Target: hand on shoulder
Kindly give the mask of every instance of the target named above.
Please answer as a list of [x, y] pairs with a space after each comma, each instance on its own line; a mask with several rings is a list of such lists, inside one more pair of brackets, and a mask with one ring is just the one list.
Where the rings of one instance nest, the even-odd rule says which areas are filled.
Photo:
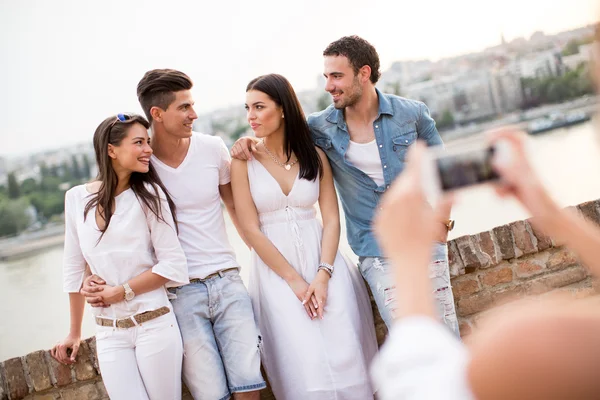
[[242, 137], [237, 140], [232, 147], [231, 152], [231, 157], [234, 159], [244, 160], [244, 161], [252, 159], [252, 154], [257, 151], [257, 145], [260, 141], [258, 138], [246, 136], [247, 137]]

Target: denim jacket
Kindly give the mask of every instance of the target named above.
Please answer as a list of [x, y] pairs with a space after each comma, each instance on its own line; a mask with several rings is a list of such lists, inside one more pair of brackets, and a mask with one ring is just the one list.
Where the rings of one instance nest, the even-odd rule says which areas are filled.
[[315, 144], [326, 153], [332, 168], [335, 185], [345, 214], [348, 241], [355, 254], [360, 257], [381, 257], [382, 253], [374, 237], [371, 227], [374, 214], [381, 197], [397, 175], [402, 172], [408, 147], [418, 139], [422, 139], [429, 145], [441, 145], [442, 141], [427, 107], [421, 102], [383, 93], [376, 89], [379, 102], [378, 116], [373, 124], [384, 176], [384, 185], [378, 186], [370, 177], [347, 161], [345, 157], [350, 138], [342, 110], [337, 110], [331, 104], [326, 110], [309, 115], [308, 122]]

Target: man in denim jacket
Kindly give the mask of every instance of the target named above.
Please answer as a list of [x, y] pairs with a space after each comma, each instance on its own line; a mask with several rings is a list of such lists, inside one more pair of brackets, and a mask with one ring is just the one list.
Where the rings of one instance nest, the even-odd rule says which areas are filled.
[[[326, 79], [325, 90], [332, 95], [333, 104], [324, 110], [310, 115], [308, 121], [316, 145], [326, 153], [331, 165], [337, 190], [345, 213], [348, 241], [355, 254], [359, 256], [359, 269], [371, 289], [380, 313], [389, 329], [392, 323], [396, 306], [393, 272], [377, 244], [372, 229], [372, 221], [381, 196], [403, 169], [407, 148], [418, 139], [426, 141], [428, 145], [441, 145], [442, 141], [427, 107], [423, 103], [380, 92], [375, 86], [380, 76], [380, 62], [376, 49], [365, 40], [357, 36], [349, 36], [333, 42], [324, 50], [324, 75]], [[434, 244], [430, 275], [433, 280], [440, 318], [458, 335], [458, 327], [450, 281], [446, 241], [448, 228], [452, 226], [452, 221], [444, 220], [439, 223], [438, 241]]]

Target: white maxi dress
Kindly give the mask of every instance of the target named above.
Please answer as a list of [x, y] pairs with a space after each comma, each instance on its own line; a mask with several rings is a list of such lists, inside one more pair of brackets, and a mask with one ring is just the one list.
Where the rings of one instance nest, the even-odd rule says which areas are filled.
[[[371, 306], [363, 280], [357, 268], [353, 266], [338, 252], [334, 264], [335, 270], [328, 287], [328, 296], [323, 320], [309, 318], [300, 302], [285, 281], [274, 272], [252, 250], [252, 265], [249, 282], [249, 290], [262, 339], [262, 361], [275, 396], [279, 400], [361, 400], [373, 398], [373, 389], [369, 381], [369, 365], [377, 350]], [[252, 197], [258, 212], [261, 230], [287, 260], [309, 284], [315, 277], [320, 260], [322, 232], [322, 224], [317, 217], [316, 206], [319, 195], [319, 180], [310, 181], [296, 177], [292, 190], [286, 197], [278, 183], [259, 161], [253, 159], [248, 162], [248, 177]]]

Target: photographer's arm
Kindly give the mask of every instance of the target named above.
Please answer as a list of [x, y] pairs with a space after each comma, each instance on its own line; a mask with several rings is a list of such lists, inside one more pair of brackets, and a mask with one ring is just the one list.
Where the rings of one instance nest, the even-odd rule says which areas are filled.
[[533, 216], [531, 222], [556, 242], [566, 246], [576, 253], [584, 264], [591, 272], [600, 277], [600, 228], [591, 222], [579, 216], [574, 211], [560, 208], [554, 201], [544, 187], [529, 163], [525, 148], [526, 134], [519, 130], [511, 128], [505, 128], [491, 133], [491, 142], [503, 140], [510, 144], [511, 152], [510, 158], [506, 161], [495, 160], [494, 166], [502, 178], [501, 184], [496, 190], [501, 196], [514, 195]]
[[[426, 203], [425, 196], [421, 187], [421, 160], [427, 148], [420, 142], [409, 150], [406, 168], [383, 198], [375, 222], [375, 232], [384, 253], [390, 259], [395, 276], [397, 304], [395, 322], [378, 356], [373, 362], [372, 373], [381, 400], [390, 400], [399, 398], [414, 399], [444, 398], [451, 399], [471, 399], [464, 378], [464, 367], [468, 359], [467, 351], [457, 338], [439, 321], [434, 304], [433, 289], [429, 275], [429, 266], [431, 251], [431, 243], [435, 235], [437, 215]], [[444, 197], [442, 201], [445, 207], [449, 207], [450, 198]]]

